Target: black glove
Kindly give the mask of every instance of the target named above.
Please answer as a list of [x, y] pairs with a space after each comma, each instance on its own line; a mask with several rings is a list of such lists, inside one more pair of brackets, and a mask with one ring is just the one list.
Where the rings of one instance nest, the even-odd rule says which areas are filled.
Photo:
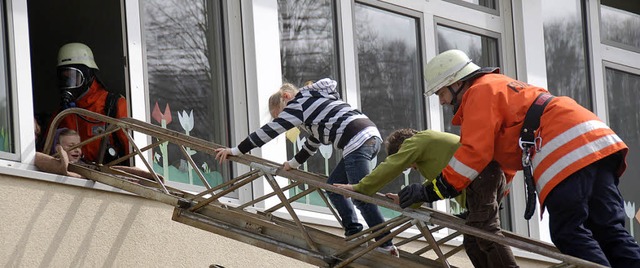
[[421, 184], [412, 184], [402, 189], [398, 194], [401, 208], [405, 208], [417, 202], [429, 202], [429, 203], [446, 198], [451, 198], [461, 194], [456, 189], [443, 178], [441, 173], [432, 183], [425, 186]]
[[425, 186], [419, 183], [415, 183], [405, 187], [398, 193], [399, 197], [400, 207], [405, 208], [410, 206], [415, 203], [422, 202], [431, 202], [436, 201], [440, 199], [435, 192], [432, 184]]

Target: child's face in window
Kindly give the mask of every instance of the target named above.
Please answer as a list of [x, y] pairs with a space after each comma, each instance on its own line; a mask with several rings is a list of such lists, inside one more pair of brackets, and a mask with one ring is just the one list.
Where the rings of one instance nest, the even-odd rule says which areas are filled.
[[59, 142], [60, 144], [67, 153], [69, 159], [69, 163], [75, 163], [79, 162], [82, 156], [82, 152], [81, 147], [80, 147], [70, 150], [71, 147], [81, 142], [80, 136], [78, 135], [65, 135], [59, 137]]

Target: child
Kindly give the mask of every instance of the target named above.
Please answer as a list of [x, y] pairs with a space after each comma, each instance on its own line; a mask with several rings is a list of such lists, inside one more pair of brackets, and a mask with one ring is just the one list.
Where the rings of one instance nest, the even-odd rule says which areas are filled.
[[[405, 170], [410, 167], [419, 171], [425, 179], [424, 185], [431, 184], [449, 162], [453, 155], [460, 145], [458, 135], [430, 130], [418, 131], [411, 129], [399, 129], [390, 134], [385, 143], [388, 154], [387, 158], [357, 184], [334, 184], [338, 187], [372, 196], [385, 185], [393, 180]], [[505, 177], [496, 162], [491, 162], [470, 185], [465, 194], [458, 196], [457, 201], [467, 207], [468, 213], [465, 220], [466, 224], [503, 237], [500, 227], [499, 214], [499, 202], [507, 189]], [[509, 247], [487, 240], [464, 234], [463, 242], [464, 248], [474, 267], [517, 267], [512, 251]], [[388, 193], [385, 195], [399, 204], [398, 195]]]
[[[57, 129], [54, 142], [51, 152], [53, 154], [59, 151], [60, 155], [60, 158], [54, 158], [53, 156], [40, 152], [36, 152], [34, 161], [34, 165], [39, 169], [46, 172], [78, 178], [82, 178], [82, 176], [76, 173], [68, 171], [68, 163], [77, 163], [80, 159], [82, 155], [81, 147], [74, 149], [68, 154], [65, 150], [76, 144], [80, 143], [80, 137], [75, 131], [65, 128]], [[38, 139], [41, 131], [39, 125], [36, 120], [34, 120], [36, 140]]]
[[[236, 147], [232, 148], [221, 148], [216, 150], [216, 158], [221, 162], [227, 159], [227, 155], [238, 155], [246, 153], [252, 149], [263, 145], [291, 128], [300, 127], [310, 134], [300, 151], [290, 160], [282, 165], [285, 170], [297, 168], [316, 152], [320, 144], [333, 144], [335, 148], [343, 150], [343, 158], [329, 176], [328, 183], [356, 184], [370, 172], [370, 161], [377, 155], [382, 141], [378, 129], [368, 117], [341, 100], [336, 90], [337, 82], [326, 78], [299, 89], [291, 84], [285, 83], [269, 99], [270, 114], [274, 119], [249, 136]], [[370, 227], [383, 223], [384, 219], [376, 205], [356, 200], [351, 201], [343, 196], [332, 192], [328, 192], [329, 198], [341, 217], [346, 237], [362, 231], [363, 227], [358, 221], [353, 207], [354, 203]], [[381, 245], [378, 249], [399, 258], [399, 252], [390, 240]], [[375, 239], [379, 240], [390, 232], [386, 232]]]
[[[81, 178], [83, 177], [75, 172], [68, 171], [68, 164], [76, 164], [91, 168], [94, 166], [86, 163], [82, 159], [83, 155], [81, 147], [71, 148], [81, 142], [81, 136], [74, 130], [66, 128], [61, 128], [56, 131], [54, 143], [54, 147], [57, 152], [59, 152], [60, 160], [44, 153], [37, 152], [34, 164], [41, 170], [52, 173], [74, 177]], [[119, 170], [125, 172], [151, 180], [155, 180], [153, 176], [150, 172], [135, 167], [123, 166], [111, 166], [112, 169]], [[158, 178], [164, 183], [164, 178], [158, 174]], [[55, 153], [52, 149], [52, 154]]]

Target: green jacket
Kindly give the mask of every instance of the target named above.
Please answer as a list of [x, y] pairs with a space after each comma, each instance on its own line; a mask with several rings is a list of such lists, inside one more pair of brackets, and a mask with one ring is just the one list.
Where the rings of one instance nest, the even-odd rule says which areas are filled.
[[[425, 179], [424, 184], [428, 183], [437, 177], [446, 166], [459, 146], [459, 136], [449, 133], [430, 130], [425, 130], [417, 133], [412, 137], [404, 141], [400, 147], [397, 153], [387, 157], [384, 162], [380, 163], [370, 174], [365, 177], [357, 184], [353, 185], [355, 191], [368, 195], [373, 195], [386, 185], [397, 177], [413, 163], [417, 164], [418, 170]], [[464, 202], [460, 205], [465, 206]]]

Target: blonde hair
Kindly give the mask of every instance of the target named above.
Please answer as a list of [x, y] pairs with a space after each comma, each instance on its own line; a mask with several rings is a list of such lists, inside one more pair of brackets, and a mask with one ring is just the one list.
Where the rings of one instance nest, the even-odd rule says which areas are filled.
[[269, 106], [269, 111], [273, 116], [274, 112], [282, 109], [286, 106], [286, 102], [282, 95], [285, 93], [289, 93], [293, 95], [296, 95], [299, 91], [297, 87], [292, 84], [288, 83], [284, 83], [275, 93], [270, 96], [268, 104]]

